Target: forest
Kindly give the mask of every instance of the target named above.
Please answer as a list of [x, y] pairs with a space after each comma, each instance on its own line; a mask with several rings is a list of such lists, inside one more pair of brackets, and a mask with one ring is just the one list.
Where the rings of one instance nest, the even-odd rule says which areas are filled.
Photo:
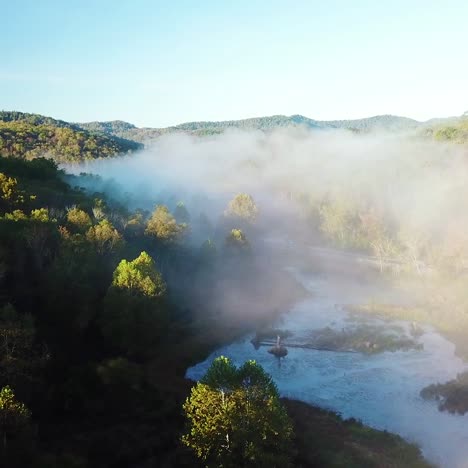
[[59, 162], [75, 162], [89, 159], [109, 157], [141, 149], [142, 145], [136, 142], [102, 133], [88, 131], [76, 125], [35, 114], [26, 114], [18, 112], [0, 112], [0, 153], [4, 156], [32, 159], [38, 157], [47, 157]]
[[[271, 377], [253, 360], [236, 367], [229, 358], [217, 358], [198, 384], [185, 378], [186, 368], [204, 359], [219, 346], [265, 326], [307, 293], [284, 269], [284, 253], [266, 241], [274, 234], [300, 242], [318, 240], [320, 245], [371, 256], [378, 274], [414, 284], [425, 302], [418, 307], [392, 307], [381, 303], [361, 304], [364, 311], [432, 324], [453, 340], [460, 355], [468, 356], [464, 338], [468, 332], [466, 284], [468, 245], [457, 203], [464, 195], [464, 177], [443, 200], [449, 222], [434, 228], [433, 215], [407, 210], [413, 224], [374, 194], [382, 173], [399, 176], [401, 159], [380, 159], [372, 166], [374, 179], [366, 177], [369, 165], [353, 156], [363, 150], [355, 132], [343, 131], [351, 164], [355, 164], [354, 180], [343, 188], [341, 177], [347, 176], [349, 165], [338, 167], [302, 157], [310, 149], [328, 154], [342, 149], [324, 142], [330, 135], [311, 136], [295, 128], [296, 133], [250, 134], [234, 141], [231, 135], [168, 135], [159, 142], [157, 155], [145, 153], [141, 144], [108, 134], [132, 129], [93, 125], [90, 130], [37, 115], [3, 112], [0, 121], [0, 423], [3, 442], [0, 455], [8, 466], [66, 467], [247, 466], [427, 466], [418, 448], [396, 435], [371, 429], [354, 420], [344, 420], [333, 413], [281, 397]], [[423, 140], [420, 156], [436, 140], [457, 149], [448, 162], [446, 146], [406, 167], [410, 176], [426, 171], [432, 183], [433, 167], [449, 178], [460, 171], [466, 121], [411, 137]], [[273, 149], [287, 146], [291, 168], [283, 171]], [[410, 184], [398, 186], [393, 202], [407, 205]], [[309, 184], [304, 169], [322, 171], [322, 183]], [[147, 188], [138, 192], [126, 176], [131, 173]], [[404, 156], [411, 150], [399, 141], [394, 148]], [[369, 152], [382, 151], [379, 143], [371, 139]], [[240, 158], [231, 157], [229, 150], [239, 153], [237, 144], [245, 151]], [[175, 183], [164, 182], [182, 166]], [[179, 160], [189, 152], [200, 160]], [[223, 408], [221, 415], [209, 413], [209, 408]], [[92, 163], [76, 166], [69, 164], [88, 160]], [[221, 182], [229, 194], [219, 192]], [[385, 148], [395, 144], [384, 139]]]

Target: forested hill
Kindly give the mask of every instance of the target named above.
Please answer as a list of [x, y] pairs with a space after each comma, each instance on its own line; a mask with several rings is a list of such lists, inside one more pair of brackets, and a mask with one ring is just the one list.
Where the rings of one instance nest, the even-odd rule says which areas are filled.
[[100, 132], [108, 135], [138, 142], [143, 142], [155, 139], [165, 133], [169, 133], [170, 129], [156, 128], [139, 128], [132, 124], [121, 120], [116, 120], [114, 121], [105, 121], [101, 122], [97, 121], [85, 123], [81, 123], [75, 124], [79, 127], [92, 132]]
[[361, 119], [351, 120], [344, 120], [322, 121], [316, 120], [300, 115], [287, 116], [279, 115], [274, 116], [238, 120], [214, 122], [192, 122], [179, 125], [173, 128], [188, 131], [215, 130], [223, 130], [229, 128], [235, 128], [252, 130], [256, 129], [265, 130], [281, 127], [288, 127], [301, 126], [309, 128], [322, 129], [338, 128], [363, 131], [367, 131], [380, 128], [392, 130], [399, 130], [417, 127], [420, 123], [414, 120], [403, 117], [388, 115], [384, 115]]
[[2, 111], [0, 115], [0, 155], [31, 159], [43, 156], [49, 157], [58, 162], [77, 162], [91, 159], [111, 157], [140, 149], [144, 146], [137, 142], [125, 139], [109, 133], [84, 129], [77, 125], [36, 114]]
[[95, 122], [76, 124], [87, 130], [96, 131], [113, 136], [124, 138], [138, 142], [149, 142], [165, 134], [176, 133], [187, 133], [198, 136], [219, 134], [229, 129], [269, 131], [273, 129], [299, 127], [318, 130], [342, 129], [362, 133], [379, 130], [395, 132], [404, 131], [416, 131], [419, 136], [440, 141], [447, 141], [455, 143], [468, 143], [468, 112], [459, 117], [440, 118], [422, 122], [404, 117], [389, 115], [383, 115], [360, 119], [323, 121], [311, 119], [301, 115], [288, 116], [280, 115], [239, 120], [219, 121], [207, 121], [189, 122], [166, 128], [139, 128], [129, 123], [122, 121]]
[[440, 122], [427, 129], [427, 134], [436, 140], [441, 141], [447, 141], [462, 144], [468, 144], [468, 112], [466, 112], [461, 118], [455, 119], [450, 119], [449, 121], [441, 123]]
[[122, 120], [84, 123], [71, 123], [36, 114], [2, 111], [0, 115], [0, 155], [19, 157], [30, 159], [41, 156], [51, 157], [57, 162], [77, 162], [85, 160], [110, 157], [135, 151], [144, 147], [143, 143], [153, 141], [165, 134], [178, 133], [186, 133], [197, 136], [220, 134], [229, 129], [269, 131], [280, 128], [302, 128], [318, 130], [342, 129], [362, 133], [378, 130], [397, 132], [415, 129], [420, 136], [437, 140], [458, 143], [468, 143], [468, 116], [464, 116], [420, 122], [404, 117], [385, 115], [353, 120], [340, 120], [324, 121], [316, 120], [300, 115], [286, 116], [282, 115], [225, 121], [209, 121], [189, 122], [165, 128], [140, 128]]
[[129, 123], [121, 121], [93, 122], [76, 124], [85, 129], [102, 132], [107, 134], [141, 142], [153, 140], [164, 134], [181, 132], [202, 136], [223, 133], [226, 129], [255, 130], [267, 131], [279, 128], [301, 127], [311, 129], [346, 129], [363, 132], [379, 129], [395, 131], [417, 128], [421, 123], [415, 120], [399, 116], [385, 115], [353, 120], [342, 120], [324, 121], [316, 120], [300, 115], [287, 116], [281, 115], [225, 121], [205, 121], [189, 122], [165, 128], [139, 128]]

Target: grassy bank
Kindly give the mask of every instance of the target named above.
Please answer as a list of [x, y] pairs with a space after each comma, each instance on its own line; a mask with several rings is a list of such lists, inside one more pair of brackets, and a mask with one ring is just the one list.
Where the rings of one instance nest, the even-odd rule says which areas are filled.
[[384, 468], [426, 468], [431, 466], [422, 456], [418, 447], [405, 441], [400, 436], [383, 431], [379, 431], [366, 426], [355, 420], [344, 420], [333, 412], [320, 409], [299, 401], [284, 399], [283, 401], [294, 423], [295, 441], [297, 452], [294, 465], [298, 467], [309, 467]]
[[426, 324], [434, 326], [440, 334], [455, 344], [457, 355], [468, 362], [468, 343], [466, 339], [468, 328], [468, 322], [456, 321], [451, 320], [445, 314], [441, 314], [440, 311], [430, 307], [414, 306], [400, 306], [371, 302], [371, 303], [354, 306], [354, 304], [346, 307], [352, 313], [357, 314], [366, 314], [389, 320], [403, 320], [422, 324]]

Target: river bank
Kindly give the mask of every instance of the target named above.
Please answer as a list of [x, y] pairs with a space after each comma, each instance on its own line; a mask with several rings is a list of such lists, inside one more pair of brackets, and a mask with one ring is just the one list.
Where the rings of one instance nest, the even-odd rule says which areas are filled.
[[335, 413], [308, 404], [297, 400], [282, 399], [293, 422], [295, 434], [295, 443], [297, 451], [293, 466], [320, 468], [324, 467], [369, 468], [428, 468], [432, 466], [422, 456], [420, 449], [415, 445], [407, 442], [399, 436], [385, 431], [376, 430], [364, 425], [358, 421], [351, 419], [345, 420]]
[[[340, 466], [373, 467], [388, 466], [401, 468], [409, 466], [422, 467], [430, 466], [423, 460], [418, 448], [395, 435], [375, 430], [356, 421], [346, 421], [334, 412], [323, 410], [314, 405], [291, 399], [285, 399], [284, 403], [296, 429], [295, 442], [296, 453], [293, 466]], [[298, 279], [292, 272], [279, 268], [274, 268], [264, 275], [274, 275], [274, 283], [283, 287], [268, 291], [268, 299], [261, 299], [265, 291], [258, 290], [255, 314], [233, 315], [229, 321], [217, 314], [209, 317], [209, 321], [197, 320], [189, 337], [182, 343], [176, 343], [159, 359], [154, 360], [149, 370], [152, 379], [160, 390], [164, 391], [174, 399], [174, 406], [180, 408], [182, 403], [189, 393], [195, 381], [184, 377], [187, 368], [207, 359], [216, 350], [238, 341], [260, 329], [269, 327], [274, 323], [280, 322], [287, 312], [306, 299], [313, 299], [312, 294]], [[175, 453], [177, 462], [187, 463], [192, 460], [183, 447], [179, 447]], [[175, 431], [183, 432], [183, 419], [178, 416], [173, 421]], [[388, 465], [381, 465], [382, 460], [388, 461]], [[277, 307], [270, 307], [273, 302]]]
[[[281, 395], [338, 413], [345, 418], [356, 418], [374, 429], [392, 432], [422, 447], [424, 455], [434, 463], [449, 467], [465, 467], [464, 460], [468, 460], [468, 448], [465, 442], [468, 438], [468, 423], [461, 417], [439, 412], [433, 403], [424, 401], [419, 394], [422, 388], [438, 380], [450, 380], [467, 367], [454, 353], [454, 345], [432, 329], [425, 329], [423, 334], [416, 339], [423, 346], [403, 351], [375, 353], [352, 353], [326, 352], [310, 349], [290, 349], [287, 357], [281, 360], [281, 366], [267, 351], [265, 347], [256, 350], [250, 341], [253, 336], [247, 336], [217, 350], [206, 360], [189, 369], [187, 376], [195, 380], [203, 374], [213, 358], [221, 354], [228, 356], [238, 365], [248, 359], [255, 359], [273, 376]], [[362, 304], [372, 297], [384, 303], [395, 299], [395, 291], [379, 277], [353, 275], [351, 266], [342, 269], [335, 263], [331, 271], [304, 273], [296, 269], [292, 273], [301, 284], [311, 293], [311, 297], [299, 302], [290, 313], [285, 313], [273, 327], [291, 331], [297, 339], [306, 339], [311, 330], [327, 328], [340, 331], [349, 324], [349, 313], [342, 304]], [[408, 322], [397, 321], [394, 325], [409, 326]], [[387, 323], [376, 318], [377, 323], [383, 326]]]

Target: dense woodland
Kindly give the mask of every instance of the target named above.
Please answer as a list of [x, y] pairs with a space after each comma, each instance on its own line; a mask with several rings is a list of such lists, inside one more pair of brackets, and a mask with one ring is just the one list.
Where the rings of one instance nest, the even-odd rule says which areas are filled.
[[58, 162], [73, 162], [114, 156], [135, 151], [143, 148], [143, 144], [153, 142], [162, 136], [173, 133], [187, 133], [200, 137], [220, 134], [229, 129], [245, 131], [270, 131], [282, 128], [327, 129], [342, 129], [362, 133], [368, 133], [375, 130], [386, 131], [417, 131], [420, 136], [437, 140], [464, 143], [468, 142], [467, 115], [458, 118], [436, 119], [426, 122], [419, 122], [408, 118], [386, 115], [354, 120], [319, 121], [299, 115], [289, 116], [273, 116], [231, 121], [211, 122], [189, 122], [166, 128], [139, 128], [132, 124], [120, 120], [104, 122], [70, 123], [37, 114], [31, 114], [13, 111], [0, 111], [0, 150], [2, 154], [17, 157], [32, 158], [42, 156], [50, 157]]
[[[2, 401], [13, 415], [2, 429], [5, 439], [2, 454], [12, 466], [36, 462], [40, 466], [126, 466], [130, 463], [153, 460], [151, 466], [174, 465], [178, 456], [185, 457], [179, 441], [182, 428], [182, 399], [188, 387], [183, 380], [184, 368], [215, 343], [200, 343], [192, 350], [190, 340], [196, 338], [196, 318], [183, 304], [195, 290], [182, 293], [183, 286], [198, 272], [206, 291], [201, 294], [210, 294], [207, 281], [212, 277], [217, 255], [214, 244], [207, 243], [200, 249], [190, 250], [182, 244], [189, 225], [178, 222], [165, 206], [157, 206], [153, 213], [130, 212], [97, 194], [89, 195], [66, 184], [54, 163], [45, 159], [25, 160], [1, 158], [1, 254], [2, 276], [1, 293]], [[231, 238], [218, 249], [228, 262], [250, 262], [243, 243]], [[176, 215], [187, 218], [183, 205], [179, 203]], [[164, 265], [164, 278], [159, 270]], [[175, 366], [167, 366], [174, 358]]]
[[[371, 430], [353, 421], [345, 423], [331, 413], [300, 409], [295, 402], [281, 401], [271, 380], [254, 362], [237, 369], [228, 361], [220, 361], [191, 392], [192, 383], [184, 379], [185, 369], [221, 344], [268, 322], [273, 307], [280, 309], [304, 293], [284, 274], [275, 270], [275, 262], [265, 265], [257, 254], [264, 227], [257, 221], [261, 213], [251, 195], [239, 194], [219, 213], [189, 212], [182, 200], [155, 204], [152, 210], [130, 208], [105, 193], [90, 190], [89, 176], [67, 176], [52, 160], [35, 157], [45, 154], [61, 161], [110, 156], [138, 147], [119, 148], [116, 139], [76, 128], [66, 123], [31, 115], [4, 113], [0, 125], [0, 255], [0, 420], [3, 442], [0, 455], [9, 466], [63, 467], [194, 466], [199, 462], [211, 466], [236, 466], [234, 459], [251, 466], [373, 466], [425, 466], [417, 449], [394, 436]], [[389, 260], [398, 261], [399, 274], [421, 276], [429, 267], [438, 273], [432, 276], [439, 286], [447, 284], [447, 294], [465, 282], [466, 243], [406, 234], [375, 208], [334, 196], [317, 199], [312, 192], [290, 195], [310, 230], [332, 245], [375, 255], [383, 274], [389, 270]], [[443, 320], [447, 305], [434, 302], [433, 309], [420, 320], [444, 323], [448, 332], [468, 332], [465, 307], [451, 312], [451, 321]], [[231, 317], [225, 298], [229, 293], [270, 301], [253, 314], [248, 309]], [[193, 425], [193, 411], [205, 411], [204, 400], [227, 406], [221, 417], [208, 414], [207, 425]], [[272, 446], [264, 445], [254, 422], [264, 417], [267, 428], [283, 438]], [[223, 435], [228, 426], [233, 433], [229, 450], [210, 431]], [[254, 416], [246, 417], [245, 408], [256, 408]], [[268, 402], [272, 414], [263, 413], [262, 404]], [[405, 316], [416, 311], [389, 311]], [[202, 240], [194, 245], [193, 234]]]
[[141, 149], [142, 145], [136, 142], [98, 132], [92, 132], [71, 124], [35, 114], [26, 114], [15, 112], [0, 112], [0, 153], [5, 156], [18, 157], [29, 159], [40, 157], [46, 157], [51, 158], [58, 162], [74, 162], [92, 159], [110, 157]]
[[[275, 458], [284, 466], [299, 456], [320, 460], [327, 456], [319, 444], [311, 445], [312, 454], [298, 453], [287, 417], [269, 378], [253, 364], [240, 371], [266, 385], [266, 398], [272, 398], [282, 415], [279, 423], [286, 436], [285, 445], [277, 444], [263, 448], [253, 441], [251, 446], [208, 457], [203, 456], [216, 448], [216, 438], [208, 437], [214, 447], [197, 453], [197, 440], [184, 439], [185, 426], [183, 408], [190, 414], [191, 405], [199, 404], [194, 396], [188, 399], [190, 384], [183, 377], [186, 367], [199, 359], [225, 339], [230, 339], [256, 324], [242, 318], [242, 325], [231, 322], [222, 329], [219, 311], [202, 308], [202, 304], [212, 303], [211, 296], [221, 289], [223, 280], [248, 292], [245, 268], [252, 269], [254, 275], [265, 274], [254, 267], [251, 246], [239, 225], [247, 230], [259, 213], [251, 197], [241, 194], [228, 205], [219, 228], [223, 235], [215, 235], [198, 249], [189, 248], [183, 241], [189, 230], [189, 215], [180, 202], [172, 214], [166, 206], [157, 206], [153, 213], [131, 212], [101, 194], [89, 194], [68, 185], [54, 163], [46, 159], [24, 160], [1, 157], [1, 283], [0, 344], [2, 351], [0, 381], [3, 442], [1, 456], [11, 466], [69, 467], [102, 466], [176, 466], [196, 464], [195, 452], [211, 466], [230, 466], [228, 460], [244, 460], [244, 466], [275, 466]], [[405, 459], [419, 459], [418, 452], [391, 435], [379, 441], [376, 431], [364, 444], [373, 443], [372, 457], [384, 446], [390, 458], [397, 452]], [[239, 386], [228, 376], [233, 396], [224, 385], [223, 390], [236, 409], [225, 416], [237, 420], [245, 397], [258, 394]], [[259, 431], [243, 418], [243, 430], [234, 431], [233, 443]], [[220, 394], [212, 372], [201, 389], [217, 398]], [[330, 423], [338, 429], [341, 422], [330, 414]]]

